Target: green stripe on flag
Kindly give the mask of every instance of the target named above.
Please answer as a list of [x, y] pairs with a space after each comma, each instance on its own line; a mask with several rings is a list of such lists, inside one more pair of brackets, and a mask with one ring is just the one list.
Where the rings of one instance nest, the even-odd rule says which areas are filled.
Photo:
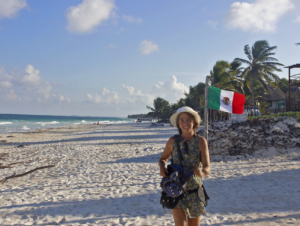
[[209, 108], [219, 110], [220, 108], [220, 101], [221, 89], [211, 86], [209, 88], [209, 104], [208, 106]]

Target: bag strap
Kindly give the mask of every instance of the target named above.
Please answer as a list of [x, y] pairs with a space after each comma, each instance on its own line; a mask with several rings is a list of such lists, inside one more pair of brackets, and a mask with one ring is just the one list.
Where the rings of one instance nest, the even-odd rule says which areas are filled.
[[[182, 158], [183, 160], [182, 156], [179, 142], [180, 140], [180, 135], [174, 135], [174, 137], [177, 147], [177, 149], [179, 157], [180, 166], [182, 167], [183, 163], [182, 165]], [[171, 161], [172, 163], [173, 165], [173, 156]]]
[[204, 192], [205, 198], [206, 200], [210, 199], [205, 189], [204, 184], [202, 184], [202, 187]]

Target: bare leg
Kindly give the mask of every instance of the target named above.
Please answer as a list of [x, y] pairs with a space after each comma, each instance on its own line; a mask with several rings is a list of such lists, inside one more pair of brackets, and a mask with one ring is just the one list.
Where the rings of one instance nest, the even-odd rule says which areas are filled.
[[187, 223], [187, 218], [183, 210], [184, 209], [173, 209], [171, 210], [172, 212], [175, 224], [175, 226], [185, 226], [189, 225]]
[[188, 226], [200, 226], [200, 216], [196, 218], [188, 218]]

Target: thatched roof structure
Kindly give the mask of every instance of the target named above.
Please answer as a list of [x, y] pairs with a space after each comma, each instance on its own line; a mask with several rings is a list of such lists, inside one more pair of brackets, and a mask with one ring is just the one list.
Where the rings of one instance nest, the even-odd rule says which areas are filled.
[[285, 100], [286, 97], [284, 92], [278, 87], [277, 88], [272, 86], [269, 86], [268, 89], [269, 89], [269, 93], [267, 94], [261, 94], [262, 97], [267, 98], [265, 99], [269, 101], [274, 100]]
[[298, 64], [300, 63], [296, 64], [284, 67], [285, 68], [290, 68], [288, 69], [296, 68], [300, 68], [300, 64]]

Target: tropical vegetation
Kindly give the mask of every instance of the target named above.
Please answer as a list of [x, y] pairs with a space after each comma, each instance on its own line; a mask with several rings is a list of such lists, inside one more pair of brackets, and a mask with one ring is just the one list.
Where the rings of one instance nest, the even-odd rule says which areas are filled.
[[[241, 63], [248, 65], [247, 66], [239, 77], [245, 81], [245, 85], [251, 90], [252, 96], [252, 101], [254, 98], [254, 84], [257, 80], [267, 92], [268, 90], [268, 86], [272, 85], [273, 86], [278, 86], [279, 78], [274, 72], [279, 72], [283, 71], [277, 66], [284, 66], [283, 64], [279, 63], [277, 59], [272, 56], [276, 54], [272, 51], [278, 47], [274, 46], [270, 47], [266, 40], [262, 40], [260, 41], [256, 41], [251, 49], [248, 44], [244, 48], [244, 52], [248, 59], [248, 60], [237, 58], [236, 57], [234, 61]], [[249, 86], [251, 80], [251, 88]]]
[[[208, 76], [210, 80], [210, 85], [220, 88], [245, 94], [246, 99], [252, 99], [259, 98], [264, 93], [269, 93], [269, 86], [278, 87], [286, 93], [288, 85], [288, 80], [284, 78], [279, 78], [276, 73], [282, 71], [280, 67], [285, 66], [274, 57], [276, 46], [270, 46], [266, 40], [259, 40], [254, 43], [252, 47], [245, 45], [244, 50], [247, 59], [240, 58], [236, 58], [231, 62], [220, 60], [216, 62]], [[182, 98], [175, 103], [170, 103], [166, 100], [159, 97], [154, 100], [153, 107], [146, 106], [149, 111], [148, 115], [161, 120], [166, 120], [179, 108], [183, 106], [188, 106], [198, 110], [204, 107], [205, 97], [204, 98], [205, 86], [204, 82], [199, 82], [197, 85], [189, 87], [189, 92], [184, 93], [185, 98]], [[261, 106], [267, 114], [268, 103], [262, 100]]]

